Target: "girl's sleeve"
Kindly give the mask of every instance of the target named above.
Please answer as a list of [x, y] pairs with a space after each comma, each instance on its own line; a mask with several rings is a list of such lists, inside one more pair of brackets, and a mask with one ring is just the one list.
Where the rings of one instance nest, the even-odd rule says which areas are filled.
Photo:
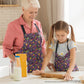
[[13, 26], [11, 25], [13, 24], [8, 24], [8, 26], [5, 36], [3, 43], [3, 57], [7, 57], [14, 52], [12, 52], [13, 48], [13, 44], [15, 37], [15, 30]]
[[51, 43], [49, 47], [51, 49], [54, 51], [55, 49], [54, 45]]
[[77, 49], [76, 43], [73, 41], [69, 41], [69, 50], [73, 48], [76, 48]]

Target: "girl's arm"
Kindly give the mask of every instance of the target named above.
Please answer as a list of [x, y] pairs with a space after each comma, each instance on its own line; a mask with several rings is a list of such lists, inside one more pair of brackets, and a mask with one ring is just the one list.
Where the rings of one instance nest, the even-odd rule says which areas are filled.
[[75, 48], [72, 48], [70, 51], [70, 64], [68, 69], [65, 75], [64, 81], [65, 80], [72, 80], [72, 79], [71, 75], [70, 75], [73, 69], [74, 69], [75, 63], [75, 59], [76, 53]]
[[76, 55], [76, 51], [75, 48], [72, 48], [70, 51], [70, 64], [67, 72], [71, 73], [74, 68], [75, 64]]
[[37, 75], [41, 75], [39, 74], [44, 73], [44, 71], [51, 57], [52, 53], [52, 49], [48, 49], [48, 51], [47, 55], [44, 56], [42, 66], [41, 70], [36, 70], [32, 72], [32, 74]]
[[41, 70], [44, 71], [46, 67], [49, 62], [52, 55], [53, 50], [49, 48], [48, 51], [47, 55], [44, 57]]

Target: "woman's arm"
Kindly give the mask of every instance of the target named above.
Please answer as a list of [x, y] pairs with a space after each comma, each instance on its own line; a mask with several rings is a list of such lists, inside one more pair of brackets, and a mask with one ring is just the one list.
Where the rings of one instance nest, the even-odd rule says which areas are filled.
[[8, 55], [11, 59], [11, 55], [13, 54], [13, 44], [15, 37], [15, 30], [12, 24], [9, 24], [7, 29], [3, 43], [3, 53], [4, 57], [8, 57]]
[[12, 54], [8, 56], [11, 60], [12, 61], [14, 62], [15, 60], [15, 56]]

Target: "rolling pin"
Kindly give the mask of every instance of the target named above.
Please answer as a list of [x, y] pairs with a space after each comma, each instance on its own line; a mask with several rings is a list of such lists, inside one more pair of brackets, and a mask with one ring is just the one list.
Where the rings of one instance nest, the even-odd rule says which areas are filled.
[[42, 72], [41, 77], [48, 78], [53, 78], [64, 79], [64, 76], [60, 74], [51, 74], [47, 73], [43, 73]]

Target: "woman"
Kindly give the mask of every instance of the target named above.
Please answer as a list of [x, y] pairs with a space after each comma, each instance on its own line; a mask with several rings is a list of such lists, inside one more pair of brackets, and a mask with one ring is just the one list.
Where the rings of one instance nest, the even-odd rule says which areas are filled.
[[13, 61], [15, 61], [15, 57], [14, 54], [19, 53], [26, 53], [27, 55], [28, 68], [28, 72], [32, 72], [34, 70], [39, 69], [40, 71], [42, 64], [43, 56], [45, 56], [45, 40], [43, 36], [42, 28], [40, 22], [34, 19], [37, 15], [39, 7], [40, 9], [40, 5], [38, 1], [39, 0], [22, 0], [22, 9], [23, 13], [20, 17], [20, 18], [17, 19], [12, 22], [9, 23], [8, 26], [7, 30], [3, 44], [3, 47], [4, 57], [8, 57]]

